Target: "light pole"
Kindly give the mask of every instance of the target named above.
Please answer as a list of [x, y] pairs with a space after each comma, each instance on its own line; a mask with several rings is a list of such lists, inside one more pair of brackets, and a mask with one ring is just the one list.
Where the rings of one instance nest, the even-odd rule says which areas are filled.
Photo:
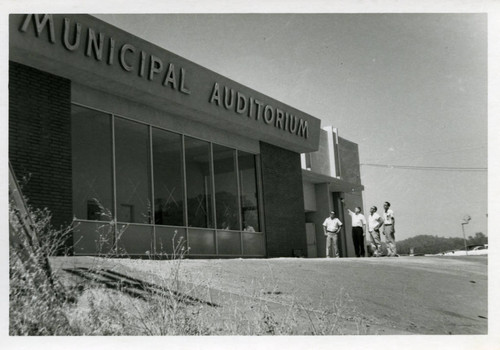
[[463, 219], [462, 226], [463, 236], [464, 240], [464, 244], [466, 255], [468, 255], [467, 245], [466, 241], [465, 230], [464, 225], [468, 224], [471, 219], [472, 218], [468, 215], [465, 215]]

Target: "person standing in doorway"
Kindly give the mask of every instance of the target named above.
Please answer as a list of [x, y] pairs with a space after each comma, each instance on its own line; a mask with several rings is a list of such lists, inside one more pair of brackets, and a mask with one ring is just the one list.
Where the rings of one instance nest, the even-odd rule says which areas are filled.
[[385, 201], [384, 206], [385, 211], [383, 215], [384, 225], [383, 234], [384, 232], [388, 252], [387, 255], [390, 256], [397, 256], [396, 246], [395, 239], [395, 222], [394, 213], [392, 209], [390, 209], [391, 204]]
[[368, 218], [368, 230], [369, 234], [371, 251], [373, 252], [372, 255], [376, 257], [380, 256], [381, 252], [380, 248], [381, 244], [380, 233], [380, 228], [384, 222], [381, 216], [377, 212], [377, 207], [373, 205], [370, 209], [370, 215]]
[[338, 242], [338, 234], [343, 224], [339, 219], [335, 217], [335, 213], [336, 212], [332, 211], [329, 217], [326, 218], [323, 224], [324, 232], [326, 239], [326, 257], [329, 258], [330, 256], [330, 248], [332, 248], [335, 257], [339, 259], [339, 254], [337, 242]]
[[352, 220], [352, 238], [355, 250], [356, 257], [365, 257], [364, 239], [365, 233], [366, 220], [364, 216], [361, 212], [361, 207], [356, 207], [354, 212], [348, 209], [349, 214]]

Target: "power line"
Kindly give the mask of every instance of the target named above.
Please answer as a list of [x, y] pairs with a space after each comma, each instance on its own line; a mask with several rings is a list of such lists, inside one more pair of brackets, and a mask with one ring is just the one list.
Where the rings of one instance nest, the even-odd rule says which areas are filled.
[[473, 167], [446, 167], [440, 166], [436, 167], [432, 166], [421, 166], [399, 165], [379, 164], [369, 163], [361, 163], [360, 166], [367, 166], [384, 168], [395, 169], [421, 170], [438, 171], [453, 171], [474, 172], [478, 172], [487, 171], [487, 168]]
[[[479, 145], [470, 147], [457, 148], [449, 150], [434, 150], [422, 153], [421, 151], [403, 155], [399, 157], [393, 158], [391, 159], [395, 160], [406, 159], [413, 157], [434, 156], [438, 156], [442, 155], [455, 153], [459, 152], [463, 152], [481, 149], [487, 148], [487, 144], [481, 144], [483, 145]], [[375, 162], [378, 160], [374, 160]]]

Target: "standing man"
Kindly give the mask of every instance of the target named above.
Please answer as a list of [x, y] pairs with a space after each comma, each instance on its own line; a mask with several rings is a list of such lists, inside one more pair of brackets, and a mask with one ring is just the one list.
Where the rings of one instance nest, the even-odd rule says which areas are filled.
[[396, 256], [397, 254], [396, 250], [395, 237], [395, 220], [393, 210], [390, 209], [391, 204], [385, 201], [384, 206], [385, 211], [383, 215], [384, 223], [384, 227], [383, 232], [385, 236], [386, 243], [388, 252], [388, 256]]
[[343, 224], [339, 219], [335, 217], [335, 211], [331, 211], [329, 218], [328, 216], [323, 223], [324, 233], [326, 237], [326, 257], [329, 258], [330, 256], [329, 251], [330, 253], [330, 247], [333, 247], [333, 251], [336, 258], [339, 258], [338, 245], [337, 247], [338, 235]]
[[373, 253], [373, 256], [377, 257], [381, 255], [380, 247], [381, 243], [380, 234], [380, 227], [383, 225], [384, 221], [381, 217], [377, 212], [377, 207], [373, 205], [370, 209], [370, 215], [368, 219], [368, 227], [369, 235], [371, 240], [370, 243], [371, 249]]
[[355, 250], [356, 257], [365, 257], [364, 239], [365, 233], [366, 220], [363, 214], [361, 214], [361, 207], [356, 207], [354, 212], [348, 209], [349, 214], [352, 219], [352, 238]]

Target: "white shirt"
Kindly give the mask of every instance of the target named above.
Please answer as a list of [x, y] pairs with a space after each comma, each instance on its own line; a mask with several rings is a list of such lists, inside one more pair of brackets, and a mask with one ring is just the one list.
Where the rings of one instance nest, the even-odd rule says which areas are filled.
[[362, 227], [366, 224], [366, 220], [363, 214], [359, 213], [359, 214], [354, 213], [356, 212], [349, 211], [350, 216], [351, 214], [352, 222], [352, 227]]
[[383, 215], [384, 220], [384, 224], [386, 225], [393, 224], [392, 218], [393, 220], [394, 216], [394, 212], [390, 209], [388, 209], [386, 213], [385, 211]]
[[251, 226], [249, 225], [245, 227], [243, 231], [250, 232], [255, 232], [255, 229]]
[[323, 226], [327, 228], [325, 229], [329, 232], [335, 232], [343, 225], [341, 221], [337, 218], [331, 219], [329, 216], [328, 218], [326, 218], [323, 224]]
[[369, 216], [369, 221], [368, 219], [369, 225], [369, 232], [372, 232], [377, 225], [379, 225], [379, 220], [380, 222], [381, 217], [378, 213], [374, 213], [374, 214]]

